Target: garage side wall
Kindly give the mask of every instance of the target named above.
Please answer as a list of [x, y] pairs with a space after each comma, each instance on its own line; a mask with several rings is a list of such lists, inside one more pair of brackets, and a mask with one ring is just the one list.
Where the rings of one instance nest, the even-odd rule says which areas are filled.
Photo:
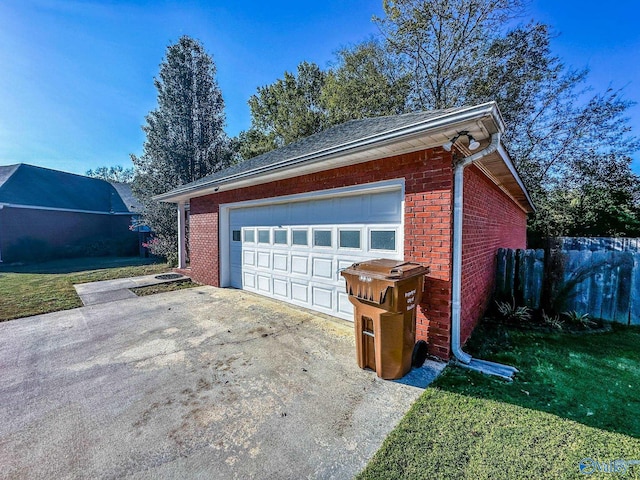
[[472, 165], [465, 169], [464, 178], [464, 207], [462, 264], [461, 335], [462, 344], [467, 340], [491, 301], [494, 287], [496, 263], [495, 256], [498, 248], [526, 248], [527, 214], [509, 197], [492, 182], [476, 166]]
[[196, 281], [215, 286], [220, 286], [219, 251], [219, 205], [229, 203], [311, 192], [326, 189], [345, 187], [401, 178], [405, 178], [404, 249], [405, 261], [415, 261], [430, 266], [431, 272], [426, 282], [422, 305], [418, 312], [417, 338], [428, 340], [431, 354], [448, 359], [450, 346], [451, 250], [452, 174], [450, 153], [437, 149], [381, 159], [347, 167], [338, 168], [285, 180], [194, 198], [190, 202], [190, 237], [191, 275]]

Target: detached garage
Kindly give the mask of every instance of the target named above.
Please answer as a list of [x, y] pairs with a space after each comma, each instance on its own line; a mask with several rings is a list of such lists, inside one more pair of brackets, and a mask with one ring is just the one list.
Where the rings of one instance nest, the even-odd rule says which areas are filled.
[[422, 303], [417, 314], [417, 338], [427, 340], [431, 354], [447, 359], [452, 355], [467, 363], [472, 360], [460, 348], [487, 307], [493, 288], [495, 249], [526, 247], [526, 218], [534, 207], [499, 137], [505, 128], [495, 102], [478, 106], [349, 121], [156, 197], [160, 201], [178, 203], [180, 238], [180, 268], [185, 269], [185, 213], [189, 213], [190, 276], [196, 281], [214, 286], [244, 289], [349, 320], [353, 315], [339, 271], [357, 261], [382, 257], [422, 263], [430, 267]]

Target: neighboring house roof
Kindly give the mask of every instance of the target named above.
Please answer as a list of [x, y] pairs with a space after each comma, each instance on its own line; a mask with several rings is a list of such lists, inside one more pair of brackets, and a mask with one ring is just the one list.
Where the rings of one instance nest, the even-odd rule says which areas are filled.
[[127, 209], [131, 212], [141, 212], [143, 207], [141, 202], [135, 197], [129, 184], [118, 182], [109, 182], [118, 193], [120, 197]]
[[10, 165], [6, 166], [0, 166], [0, 188], [7, 181], [19, 166], [20, 165]]
[[121, 184], [117, 187], [103, 180], [25, 164], [12, 165], [0, 167], [0, 205], [58, 210], [105, 213], [126, 214], [135, 212], [138, 204], [130, 200], [132, 196], [129, 187]]
[[[215, 193], [221, 189], [229, 189], [252, 185], [335, 167], [347, 165], [443, 145], [461, 131], [469, 131], [477, 140], [489, 142], [492, 134], [505, 131], [502, 117], [494, 101], [479, 106], [454, 108], [348, 121], [285, 146], [239, 163], [223, 170], [155, 197], [159, 201], [184, 202], [194, 197]], [[507, 153], [502, 148], [486, 171], [493, 174], [493, 180], [528, 211], [533, 211], [532, 202]]]

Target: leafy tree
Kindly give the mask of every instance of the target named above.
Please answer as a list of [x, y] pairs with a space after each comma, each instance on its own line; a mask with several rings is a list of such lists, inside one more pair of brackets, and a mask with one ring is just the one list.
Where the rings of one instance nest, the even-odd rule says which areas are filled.
[[85, 175], [89, 177], [96, 178], [112, 182], [117, 182], [130, 184], [133, 180], [134, 172], [134, 168], [124, 168], [120, 165], [108, 167], [105, 166], [99, 167], [94, 170], [87, 170]]
[[[562, 235], [633, 234], [639, 219], [637, 188], [640, 178], [631, 171], [629, 158], [640, 146], [637, 138], [631, 135], [626, 113], [632, 103], [624, 99], [621, 91], [591, 92], [588, 86], [588, 69], [571, 69], [551, 52], [549, 26], [536, 22], [506, 28], [523, 10], [523, 0], [383, 0], [384, 18], [374, 18], [382, 33], [383, 41], [371, 40], [338, 52], [336, 65], [326, 73], [324, 81], [313, 85], [306, 83], [308, 96], [314, 99], [313, 106], [286, 95], [270, 95], [288, 84], [293, 84], [291, 74], [258, 92], [252, 99], [276, 107], [259, 110], [252, 107], [255, 132], [245, 135], [246, 144], [262, 152], [308, 135], [328, 126], [351, 119], [420, 110], [439, 109], [497, 101], [507, 125], [504, 141], [538, 209], [529, 222], [532, 236]], [[288, 128], [287, 140], [273, 125], [309, 124], [301, 120], [314, 115], [321, 120], [308, 129]], [[593, 165], [607, 165], [606, 171]]]
[[409, 89], [409, 76], [403, 72], [402, 68], [377, 40], [373, 39], [350, 48], [345, 48], [337, 52], [337, 62], [328, 72], [326, 81], [323, 87], [321, 99], [324, 106], [327, 110], [330, 124], [338, 124], [353, 119], [399, 114], [406, 112]]
[[[539, 210], [530, 220], [530, 231], [533, 236], [562, 235], [632, 235], [638, 220], [637, 193], [634, 189], [640, 179], [630, 169], [629, 157], [638, 147], [638, 140], [630, 135], [625, 114], [631, 103], [624, 100], [620, 91], [590, 94], [587, 87], [588, 69], [568, 69], [550, 50], [549, 26], [534, 22], [505, 31], [502, 24], [522, 10], [520, 0], [503, 0], [495, 2], [487, 0], [386, 0], [384, 4], [386, 17], [377, 20], [390, 48], [412, 76], [409, 98], [413, 109], [445, 108], [496, 100], [502, 111], [507, 127], [505, 142]], [[608, 181], [615, 176], [585, 165], [607, 165], [607, 171], [615, 171], [616, 182]]]
[[521, 12], [522, 4], [520, 0], [383, 0], [383, 6], [386, 17], [374, 17], [374, 21], [378, 24], [390, 48], [412, 74], [409, 99], [415, 110], [440, 109], [465, 104], [467, 100], [468, 84], [483, 61], [492, 39], [497, 37], [503, 25]]
[[151, 197], [182, 185], [197, 180], [231, 164], [234, 160], [230, 142], [223, 130], [225, 120], [223, 99], [215, 77], [216, 69], [213, 61], [200, 42], [184, 35], [174, 44], [168, 47], [154, 83], [158, 93], [157, 98], [158, 106], [146, 116], [146, 123], [143, 127], [146, 136], [141, 157], [131, 156], [136, 170], [132, 187], [134, 193], [142, 202], [144, 223], [151, 228], [155, 236], [151, 244], [152, 253], [166, 257], [175, 264], [177, 253], [177, 217], [175, 205], [157, 202]]
[[297, 75], [285, 71], [284, 78], [276, 80], [273, 84], [262, 87], [249, 100], [252, 117], [252, 127], [238, 136], [240, 157], [251, 158], [323, 130], [328, 127], [352, 119], [401, 113], [405, 110], [408, 88], [407, 75], [398, 73], [398, 66], [377, 41], [372, 40], [351, 48], [344, 48], [338, 52], [336, 65], [326, 73], [314, 63], [302, 62], [297, 66]]
[[[503, 36], [499, 36], [493, 39], [467, 85], [467, 102], [471, 104], [494, 100], [498, 103], [507, 126], [526, 124], [536, 113], [539, 98], [544, 97], [549, 99], [558, 97], [558, 90], [570, 88], [574, 84], [584, 79], [585, 71], [570, 72], [563, 81], [558, 84], [557, 79], [563, 75], [563, 65], [557, 57], [552, 56], [549, 41], [549, 29], [547, 25], [532, 22], [527, 25], [514, 28]], [[507, 134], [512, 133], [516, 129], [511, 129]], [[545, 89], [554, 91], [544, 93]]]
[[588, 152], [578, 160], [570, 178], [566, 178], [560, 185], [545, 191], [539, 198], [537, 215], [532, 218], [532, 232], [538, 236], [640, 236], [640, 178], [630, 170], [631, 157], [622, 158], [614, 154], [600, 154], [596, 152]]
[[249, 133], [245, 136], [245, 140], [254, 141], [258, 140], [257, 144], [280, 147], [301, 138], [308, 136], [321, 130], [327, 126], [327, 117], [321, 101], [321, 92], [326, 79], [326, 74], [314, 63], [303, 62], [297, 66], [297, 75], [286, 71], [283, 79], [279, 79], [271, 85], [258, 88], [258, 92], [249, 99], [249, 104], [252, 116], [252, 127]]

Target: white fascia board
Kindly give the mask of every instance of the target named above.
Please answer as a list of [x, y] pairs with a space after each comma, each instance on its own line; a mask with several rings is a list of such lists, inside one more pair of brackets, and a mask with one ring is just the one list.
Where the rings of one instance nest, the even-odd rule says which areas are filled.
[[[245, 185], [270, 172], [277, 172], [284, 178], [289, 178], [287, 174], [297, 166], [314, 164], [347, 155], [383, 146], [399, 143], [406, 138], [451, 127], [459, 123], [461, 128], [466, 123], [475, 122], [486, 117], [491, 117], [495, 123], [498, 131], [504, 131], [504, 122], [495, 101], [458, 110], [454, 112], [359, 139], [314, 152], [224, 177], [205, 183], [178, 188], [164, 194], [154, 196], [153, 200], [175, 203], [181, 201], [186, 201], [196, 196], [201, 196], [217, 192], [222, 186], [227, 190]], [[350, 165], [350, 159], [345, 158], [344, 165]], [[335, 168], [342, 165], [335, 163], [330, 167]]]
[[516, 181], [524, 194], [534, 213], [537, 210], [529, 194], [510, 157], [510, 156], [501, 142], [498, 146], [497, 150], [505, 164]]
[[17, 204], [5, 203], [0, 203], [0, 208], [7, 207], [7, 208], [24, 209], [34, 210], [53, 211], [89, 214], [108, 215], [123, 216], [140, 215], [136, 212], [115, 212], [93, 211], [89, 210], [69, 209], [53, 207], [49, 207], [30, 205]]

